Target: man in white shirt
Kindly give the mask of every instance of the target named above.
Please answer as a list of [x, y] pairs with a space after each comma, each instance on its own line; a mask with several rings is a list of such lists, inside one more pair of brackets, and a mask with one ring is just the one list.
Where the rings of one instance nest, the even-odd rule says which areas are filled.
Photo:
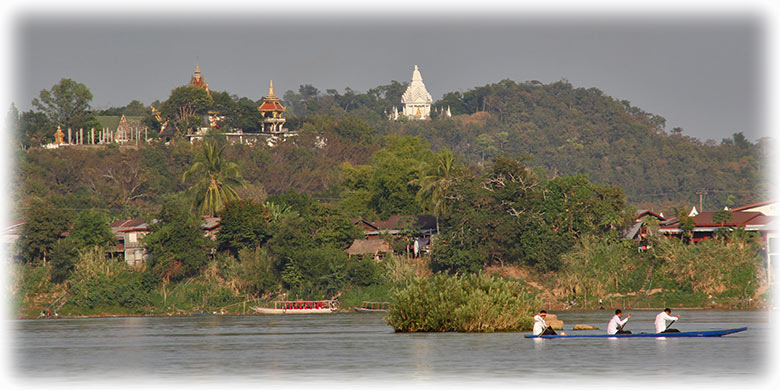
[[625, 319], [621, 319], [622, 309], [617, 309], [614, 315], [609, 322], [607, 328], [607, 334], [630, 334], [632, 332], [623, 330], [625, 324], [631, 316], [629, 313]]
[[666, 321], [677, 321], [681, 315], [671, 316], [671, 309], [666, 308], [656, 316], [655, 321], [655, 325], [656, 333], [675, 333], [680, 331], [676, 329], [667, 329]]
[[547, 313], [545, 310], [541, 310], [534, 318], [534, 322], [533, 333], [535, 336], [544, 335], [556, 335], [556, 333], [551, 327], [547, 326], [545, 320]]

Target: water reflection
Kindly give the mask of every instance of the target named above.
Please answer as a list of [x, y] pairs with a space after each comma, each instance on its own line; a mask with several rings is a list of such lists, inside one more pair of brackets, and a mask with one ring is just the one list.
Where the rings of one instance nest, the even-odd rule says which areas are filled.
[[413, 363], [413, 369], [412, 376], [416, 379], [431, 380], [431, 369], [432, 347], [430, 338], [425, 335], [420, 335], [423, 337], [410, 337], [411, 345], [411, 360]]

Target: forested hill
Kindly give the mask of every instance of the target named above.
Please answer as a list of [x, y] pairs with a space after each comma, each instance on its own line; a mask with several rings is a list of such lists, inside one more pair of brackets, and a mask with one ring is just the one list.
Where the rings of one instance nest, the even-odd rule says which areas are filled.
[[698, 204], [697, 192], [706, 191], [705, 208], [719, 208], [764, 200], [766, 196], [768, 176], [766, 158], [770, 148], [766, 139], [753, 144], [738, 131], [729, 139], [704, 141], [684, 135], [684, 130], [678, 127], [667, 131], [663, 117], [645, 112], [626, 101], [618, 100], [595, 88], [577, 88], [564, 81], [547, 84], [537, 82], [517, 83], [508, 79], [497, 83], [475, 88], [463, 93], [448, 93], [434, 105], [434, 111], [450, 108], [454, 118], [420, 122], [407, 122], [394, 125], [400, 133], [425, 137], [435, 149], [445, 147], [473, 161], [483, 161], [499, 153], [526, 154], [531, 158], [530, 165], [540, 165], [546, 167], [550, 176], [586, 173], [593, 182], [619, 185], [625, 189], [629, 201], [638, 205], [668, 202]]

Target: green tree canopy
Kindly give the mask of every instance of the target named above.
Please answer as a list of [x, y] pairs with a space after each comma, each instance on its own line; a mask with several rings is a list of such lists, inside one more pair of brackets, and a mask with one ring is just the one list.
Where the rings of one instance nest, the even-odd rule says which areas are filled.
[[271, 236], [269, 226], [270, 212], [266, 209], [264, 205], [248, 200], [239, 200], [228, 203], [222, 216], [220, 230], [217, 235], [218, 249], [230, 251], [236, 257], [240, 249], [244, 248], [248, 248], [253, 250], [259, 247]]
[[25, 213], [25, 222], [19, 240], [19, 244], [22, 255], [23, 261], [27, 263], [33, 263], [39, 261], [46, 262], [48, 255], [57, 242], [68, 229], [70, 224], [70, 218], [69, 214], [59, 208], [54, 206], [49, 202], [36, 200], [29, 203], [29, 207]]
[[224, 146], [219, 146], [215, 140], [207, 140], [202, 145], [200, 154], [197, 161], [182, 175], [182, 181], [186, 182], [191, 177], [195, 182], [190, 191], [193, 198], [193, 209], [197, 209], [200, 214], [213, 216], [222, 211], [228, 202], [240, 200], [235, 189], [243, 184], [239, 172], [239, 166], [234, 162], [226, 160], [223, 156]]
[[50, 89], [41, 91], [38, 98], [32, 99], [32, 105], [46, 115], [51, 123], [67, 128], [73, 129], [94, 127], [95, 123], [94, 117], [90, 111], [90, 103], [93, 98], [91, 91], [83, 84], [67, 78], [63, 78], [60, 82], [56, 84]]
[[157, 217], [156, 223], [151, 223], [149, 227], [150, 233], [142, 240], [150, 254], [150, 265], [153, 271], [159, 275], [165, 280], [176, 280], [193, 275], [203, 267], [208, 260], [208, 253], [209, 241], [200, 227], [201, 221], [187, 211], [185, 207], [175, 202], [166, 202]]
[[169, 98], [162, 105], [160, 109], [163, 116], [174, 120], [179, 128], [190, 130], [201, 126], [204, 122], [201, 115], [206, 114], [209, 108], [213, 105], [214, 101], [210, 94], [205, 90], [199, 87], [193, 86], [182, 86], [172, 90]]

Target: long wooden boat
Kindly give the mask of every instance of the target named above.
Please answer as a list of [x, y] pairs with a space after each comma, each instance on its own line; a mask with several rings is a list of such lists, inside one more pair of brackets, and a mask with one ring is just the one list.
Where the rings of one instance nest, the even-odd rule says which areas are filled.
[[361, 312], [386, 312], [389, 307], [389, 302], [363, 302], [360, 307], [356, 307], [354, 311]]
[[251, 308], [260, 314], [322, 314], [331, 313], [337, 310], [337, 301], [331, 300], [327, 300], [307, 301], [300, 300], [296, 301], [274, 301], [274, 308], [256, 306], [256, 307]]
[[741, 328], [736, 328], [720, 330], [696, 331], [683, 332], [665, 333], [648, 333], [626, 334], [616, 334], [612, 335], [608, 334], [586, 334], [564, 335], [549, 335], [537, 336], [530, 334], [523, 336], [526, 338], [539, 338], [548, 339], [571, 338], [671, 338], [694, 337], [718, 337], [739, 332], [746, 331], [748, 327], [743, 327]]

